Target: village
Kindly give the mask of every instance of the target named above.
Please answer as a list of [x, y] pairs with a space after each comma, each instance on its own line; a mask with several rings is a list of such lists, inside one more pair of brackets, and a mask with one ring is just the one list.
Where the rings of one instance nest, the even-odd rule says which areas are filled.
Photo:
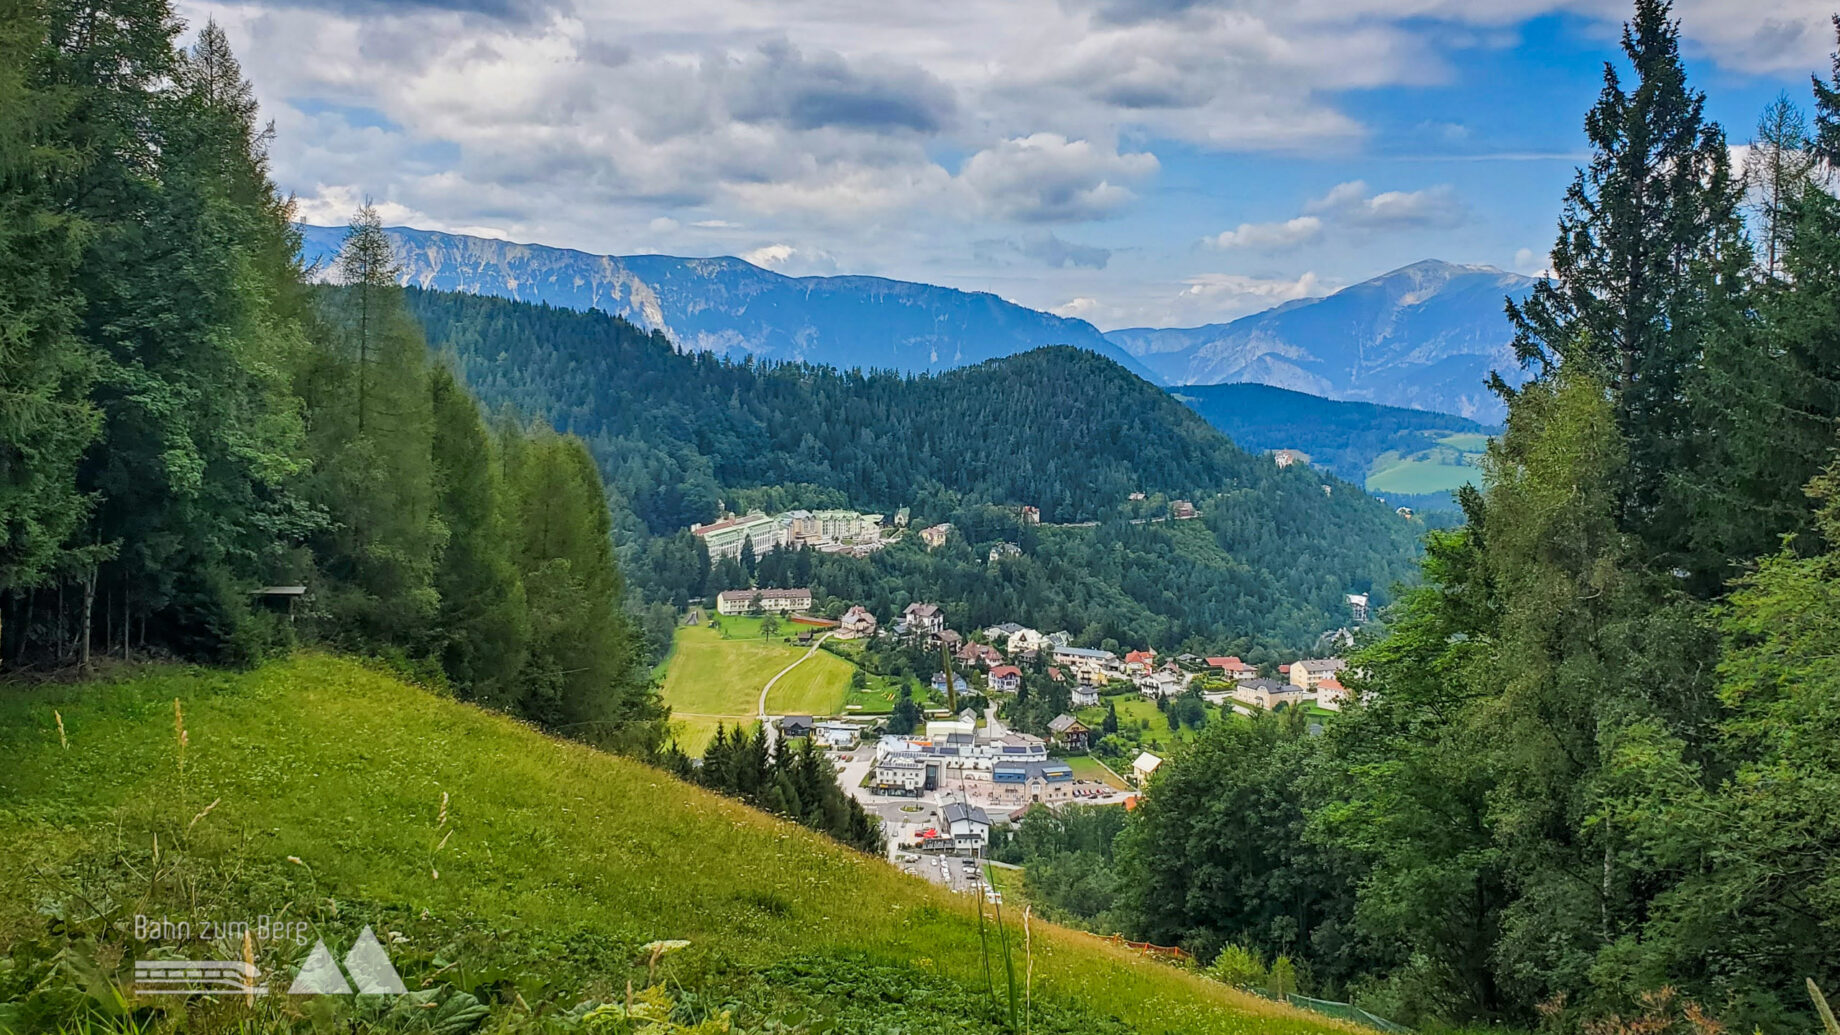
[[[770, 714], [764, 693], [758, 719], [787, 740], [808, 739], [828, 752], [841, 785], [882, 820], [892, 862], [920, 875], [973, 891], [983, 871], [943, 864], [925, 853], [980, 858], [997, 826], [1018, 823], [1030, 808], [1085, 804], [1132, 808], [1167, 755], [1206, 723], [1235, 715], [1297, 710], [1315, 724], [1341, 709], [1351, 693], [1340, 680], [1348, 665], [1341, 657], [1311, 657], [1260, 668], [1235, 656], [1162, 655], [1150, 648], [1118, 652], [1074, 645], [1072, 634], [1004, 623], [963, 633], [948, 627], [943, 607], [915, 601], [885, 621], [863, 606], [850, 606], [834, 619], [813, 615], [813, 593], [807, 589], [736, 589], [718, 594], [714, 621], [763, 619], [809, 655], [829, 654], [873, 665], [897, 658], [913, 672], [927, 672], [924, 705], [910, 699], [907, 717], [848, 704], [834, 714]], [[1350, 597], [1350, 611], [1364, 619], [1365, 598]]]

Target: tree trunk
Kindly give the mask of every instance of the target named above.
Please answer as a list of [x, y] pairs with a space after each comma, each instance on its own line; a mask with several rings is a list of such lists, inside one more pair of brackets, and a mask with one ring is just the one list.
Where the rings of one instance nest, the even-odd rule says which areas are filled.
[[90, 671], [91, 638], [97, 570], [93, 565], [85, 577], [83, 589], [83, 600], [78, 649], [79, 653], [79, 671], [86, 674]]

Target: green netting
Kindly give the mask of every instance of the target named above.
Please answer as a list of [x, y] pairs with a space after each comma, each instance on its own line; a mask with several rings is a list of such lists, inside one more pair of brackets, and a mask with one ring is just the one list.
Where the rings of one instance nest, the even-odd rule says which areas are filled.
[[1383, 1032], [1396, 1033], [1408, 1033], [1409, 1029], [1361, 1009], [1353, 1004], [1316, 999], [1293, 994], [1285, 997], [1292, 1005], [1335, 1018], [1375, 1028]]

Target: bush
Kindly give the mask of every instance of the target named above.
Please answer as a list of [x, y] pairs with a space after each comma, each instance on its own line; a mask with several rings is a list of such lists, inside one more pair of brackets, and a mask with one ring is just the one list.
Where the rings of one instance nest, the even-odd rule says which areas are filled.
[[1208, 975], [1218, 981], [1238, 988], [1254, 988], [1267, 984], [1269, 980], [1267, 971], [1257, 953], [1240, 945], [1230, 943], [1224, 946], [1207, 969]]

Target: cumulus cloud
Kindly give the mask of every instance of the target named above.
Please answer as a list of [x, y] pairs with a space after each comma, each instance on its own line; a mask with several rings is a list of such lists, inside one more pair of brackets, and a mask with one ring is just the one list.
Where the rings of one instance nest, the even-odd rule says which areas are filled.
[[774, 243], [743, 252], [739, 257], [755, 265], [789, 275], [829, 275], [837, 272], [837, 264], [834, 256], [820, 249], [802, 248], [782, 243]]
[[1315, 239], [1321, 235], [1324, 221], [1316, 216], [1299, 216], [1283, 222], [1255, 223], [1241, 223], [1236, 229], [1225, 231], [1205, 239], [1210, 246], [1224, 250], [1240, 248], [1263, 250], [1271, 250], [1298, 245]]
[[1308, 202], [1303, 211], [1351, 226], [1372, 229], [1391, 229], [1407, 227], [1448, 227], [1461, 224], [1467, 216], [1466, 208], [1449, 185], [1441, 185], [1414, 191], [1388, 191], [1374, 194], [1362, 180], [1340, 183], [1322, 197]]
[[1154, 154], [1126, 153], [1085, 140], [1071, 140], [1054, 133], [1039, 133], [1009, 140], [980, 151], [968, 158], [957, 177], [986, 211], [1001, 218], [1027, 222], [1088, 220], [1106, 216], [1136, 196], [1131, 187], [1151, 177], [1160, 167]]

